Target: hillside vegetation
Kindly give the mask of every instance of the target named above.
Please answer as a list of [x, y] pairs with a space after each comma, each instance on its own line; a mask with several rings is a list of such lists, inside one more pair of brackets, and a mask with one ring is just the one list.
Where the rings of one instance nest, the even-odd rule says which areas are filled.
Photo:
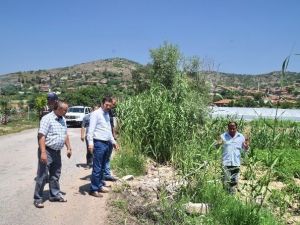
[[[112, 59], [99, 60], [67, 67], [45, 70], [19, 72], [2, 75], [0, 77], [0, 87], [2, 91], [2, 94], [8, 95], [14, 91], [23, 92], [40, 92], [55, 91], [64, 92], [71, 91], [78, 88], [83, 88], [91, 85], [106, 86], [111, 86], [117, 89], [134, 89], [134, 84], [136, 81], [133, 76], [135, 70], [147, 72], [147, 65], [143, 65], [127, 59], [119, 58], [110, 58]], [[202, 74], [210, 83], [212, 87], [222, 86], [231, 87], [236, 87], [252, 89], [263, 88], [280, 88], [280, 72], [276, 71], [265, 74], [256, 75], [225, 73], [213, 71], [205, 71], [205, 68], [202, 68]], [[300, 73], [292, 72], [287, 72], [285, 79], [285, 85], [288, 86], [300, 83]], [[139, 73], [139, 79], [147, 79]]]
[[[101, 89], [100, 94], [109, 93], [120, 96], [136, 94], [149, 89], [149, 80], [151, 72], [151, 64], [143, 65], [127, 59], [119, 58], [110, 58], [112, 59], [99, 60], [67, 67], [45, 70], [30, 71], [13, 73], [0, 76], [0, 94], [12, 100], [28, 100], [32, 102], [36, 96], [51, 91], [55, 91], [67, 100], [71, 100], [67, 96], [71, 95], [87, 88], [92, 87]], [[283, 108], [291, 108], [300, 106], [300, 73], [292, 72], [286, 72], [284, 79], [282, 88], [280, 81], [281, 72], [276, 71], [266, 74], [254, 75], [225, 73], [213, 71], [213, 68], [208, 71], [207, 68], [203, 68], [204, 62], [200, 61], [196, 64], [191, 64], [189, 69], [188, 65], [182, 65], [183, 70], [188, 69], [193, 70], [195, 66], [199, 68], [201, 79], [209, 84], [210, 93], [212, 103], [221, 100], [228, 106], [261, 107], [273, 107], [279, 105]], [[69, 102], [72, 104], [87, 104], [87, 101]], [[196, 79], [192, 71], [188, 76], [191, 81]], [[182, 64], [194, 59], [191, 58]], [[89, 103], [94, 105], [94, 102]]]

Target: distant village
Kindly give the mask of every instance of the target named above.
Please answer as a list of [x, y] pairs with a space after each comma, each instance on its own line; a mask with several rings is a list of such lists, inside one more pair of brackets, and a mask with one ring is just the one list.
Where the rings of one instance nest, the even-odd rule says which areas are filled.
[[[101, 60], [58, 69], [18, 72], [0, 77], [0, 93], [6, 96], [5, 92], [11, 92], [21, 96], [28, 96], [37, 93], [45, 93], [53, 91], [60, 95], [63, 92], [73, 92], [80, 88], [91, 86], [107, 87], [115, 90], [134, 89], [133, 73], [137, 68], [143, 66], [132, 61], [120, 58]], [[279, 78], [279, 72], [274, 72], [260, 76], [227, 74], [223, 73], [217, 74], [208, 74], [206, 80], [210, 85], [211, 104], [218, 106], [262, 107], [274, 107], [279, 106], [282, 108], [300, 108], [300, 73], [292, 73], [291, 78], [285, 85], [280, 85]], [[17, 99], [12, 99], [11, 103], [18, 102]]]
[[275, 106], [278, 104], [285, 104], [291, 106], [296, 105], [300, 100], [300, 92], [296, 91], [296, 90], [300, 89], [300, 80], [297, 80], [294, 84], [282, 87], [259, 88], [251, 87], [247, 88], [228, 86], [218, 85], [211, 89], [211, 94], [214, 100], [213, 104], [217, 106], [241, 106], [237, 104], [242, 101], [250, 104], [253, 103], [253, 105], [248, 106]]

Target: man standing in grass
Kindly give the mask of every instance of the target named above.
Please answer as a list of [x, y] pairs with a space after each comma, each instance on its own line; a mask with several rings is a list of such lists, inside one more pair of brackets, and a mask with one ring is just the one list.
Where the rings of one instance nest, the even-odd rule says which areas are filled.
[[243, 135], [237, 131], [237, 123], [232, 121], [228, 123], [228, 131], [224, 133], [220, 136], [222, 144], [222, 162], [224, 175], [223, 179], [225, 188], [229, 191], [230, 194], [235, 194], [238, 183], [241, 161], [241, 154], [244, 150], [248, 151], [249, 144]]

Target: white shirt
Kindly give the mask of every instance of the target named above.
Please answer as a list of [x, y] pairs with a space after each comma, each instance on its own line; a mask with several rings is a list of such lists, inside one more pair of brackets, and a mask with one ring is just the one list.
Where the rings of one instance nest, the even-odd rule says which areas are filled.
[[90, 123], [87, 135], [88, 144], [93, 146], [93, 139], [105, 141], [109, 141], [113, 144], [117, 144], [112, 134], [112, 133], [109, 114], [108, 112], [104, 112], [102, 108], [101, 107], [90, 114]]
[[243, 150], [243, 143], [245, 142], [245, 138], [241, 133], [237, 132], [236, 133], [234, 137], [231, 137], [229, 133], [227, 132], [226, 132], [221, 135], [221, 138], [223, 142], [223, 150], [222, 157], [223, 165], [226, 166], [240, 166], [241, 162], [241, 153]]

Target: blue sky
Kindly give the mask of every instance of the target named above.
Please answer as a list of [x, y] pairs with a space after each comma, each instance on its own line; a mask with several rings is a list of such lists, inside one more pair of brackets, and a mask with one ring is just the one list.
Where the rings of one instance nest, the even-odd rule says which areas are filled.
[[[210, 62], [214, 62], [215, 68], [222, 72], [229, 72], [247, 74], [257, 74], [280, 70], [282, 62], [286, 56], [292, 53], [300, 53], [300, 1], [296, 0], [153, 0], [55, 0], [48, 1], [34, 0], [1, 0], [0, 7], [0, 74], [21, 71], [55, 68], [101, 59], [116, 57], [123, 57], [144, 64], [150, 62], [149, 49], [157, 48], [165, 41], [178, 45], [182, 53], [186, 56], [192, 56], [196, 55]], [[290, 62], [289, 70], [300, 72], [300, 56], [294, 56]]]

